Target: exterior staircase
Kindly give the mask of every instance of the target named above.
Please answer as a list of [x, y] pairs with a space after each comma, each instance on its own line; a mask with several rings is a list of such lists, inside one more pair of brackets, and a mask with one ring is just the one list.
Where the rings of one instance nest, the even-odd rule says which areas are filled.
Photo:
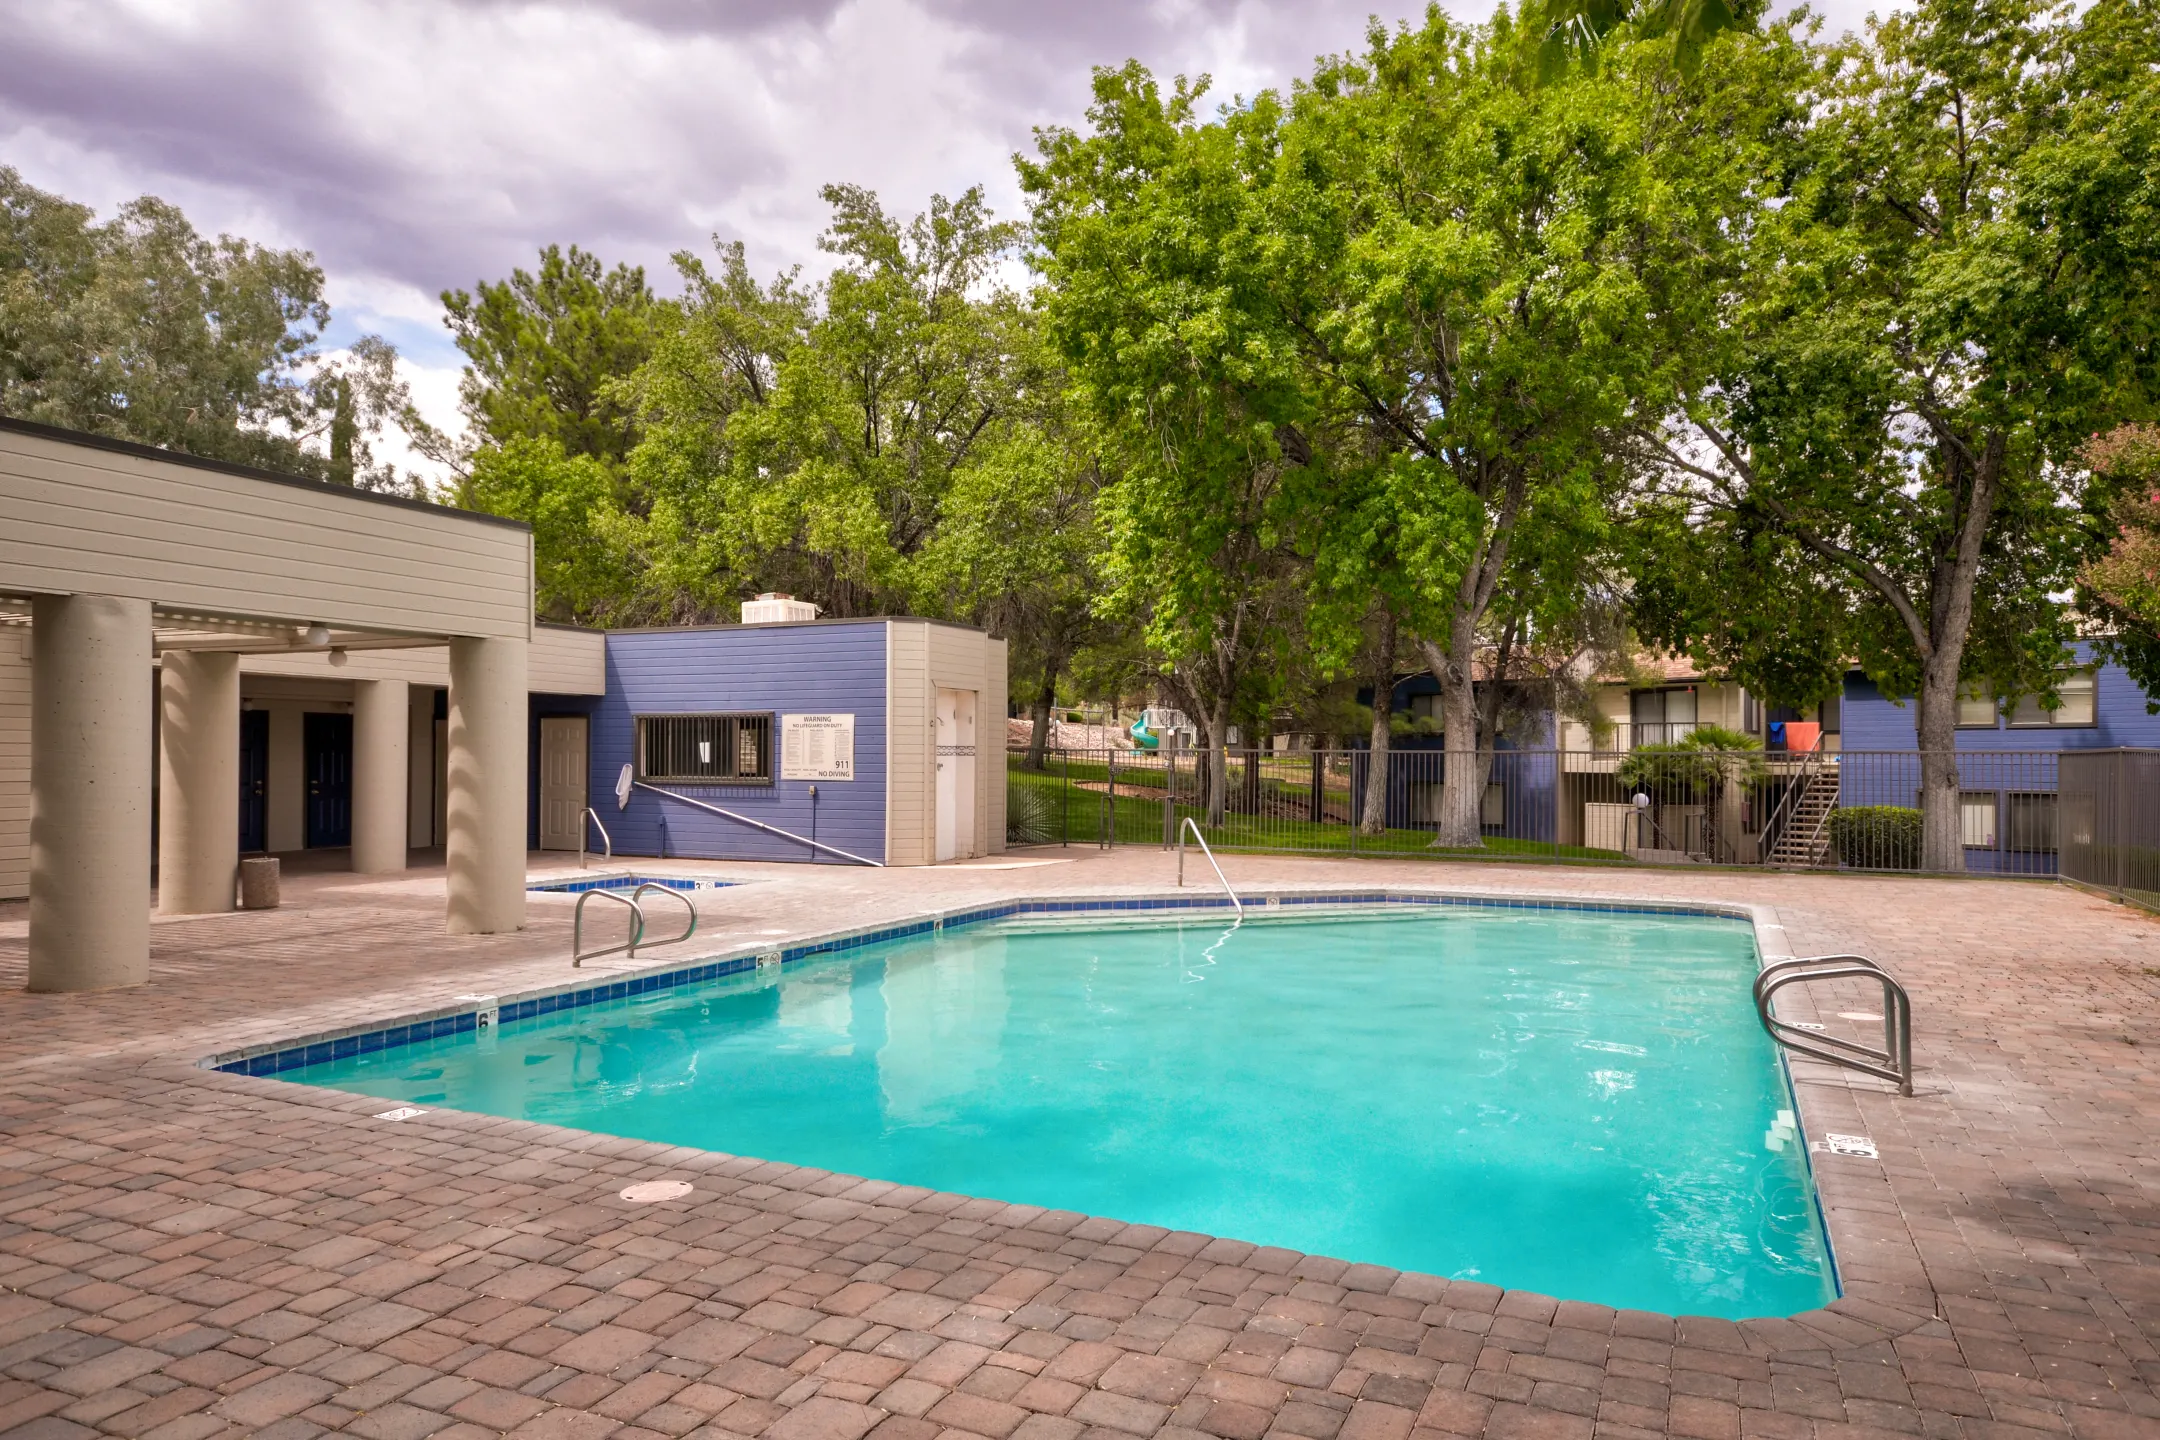
[[1839, 794], [1839, 775], [1835, 759], [1829, 759], [1799, 782], [1804, 786], [1765, 861], [1769, 866], [1783, 868], [1814, 868], [1828, 865], [1831, 845], [1828, 823], [1829, 813], [1836, 808]]

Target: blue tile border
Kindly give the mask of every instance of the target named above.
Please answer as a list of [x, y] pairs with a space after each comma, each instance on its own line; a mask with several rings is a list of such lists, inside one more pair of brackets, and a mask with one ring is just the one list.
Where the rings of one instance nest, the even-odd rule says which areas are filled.
[[722, 880], [704, 880], [691, 878], [632, 874], [601, 876], [586, 880], [549, 881], [526, 886], [527, 893], [578, 893], [595, 890], [627, 890], [648, 883], [679, 891], [730, 888], [743, 882]]
[[[1123, 913], [1224, 912], [1234, 908], [1228, 896], [1196, 896], [1029, 898], [971, 907], [868, 930], [844, 933], [771, 951], [783, 966], [815, 957], [1014, 917]], [[1308, 893], [1263, 892], [1246, 897], [1246, 909], [1269, 913], [1296, 906], [1351, 905], [1433, 906], [1725, 919], [1749, 924], [1754, 918], [1752, 906], [1650, 902], [1630, 903], [1561, 897], [1523, 897], [1385, 890]], [[478, 1030], [483, 1007], [471, 1006], [370, 1028], [209, 1057], [202, 1067], [225, 1073], [262, 1076]], [[713, 981], [757, 968], [760, 953], [752, 952], [500, 1002], [493, 1008], [500, 1024]]]

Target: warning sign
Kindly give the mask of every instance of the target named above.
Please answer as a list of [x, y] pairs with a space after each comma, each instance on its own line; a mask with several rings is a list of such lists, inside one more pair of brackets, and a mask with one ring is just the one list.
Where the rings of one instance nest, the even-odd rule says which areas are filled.
[[790, 780], [845, 781], [853, 780], [854, 714], [782, 714], [781, 718], [781, 778]]

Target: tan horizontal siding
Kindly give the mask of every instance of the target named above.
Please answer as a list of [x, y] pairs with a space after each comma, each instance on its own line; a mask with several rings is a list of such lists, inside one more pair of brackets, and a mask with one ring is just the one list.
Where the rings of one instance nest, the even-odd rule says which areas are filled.
[[356, 650], [348, 653], [346, 666], [333, 668], [326, 652], [301, 652], [242, 656], [240, 666], [243, 676], [291, 676], [328, 681], [348, 682], [363, 679], [401, 679], [413, 684], [446, 687], [448, 683], [447, 645], [406, 649]]
[[603, 633], [546, 626], [535, 626], [529, 653], [528, 688], [533, 693], [576, 695], [600, 695], [605, 693], [605, 637]]
[[530, 536], [524, 530], [442, 513], [378, 504], [337, 488], [289, 485], [0, 430], [0, 575], [0, 587], [29, 591], [123, 595], [212, 612], [421, 633], [522, 637], [530, 632]]
[[[447, 646], [429, 646], [403, 649], [352, 650], [343, 667], [332, 667], [327, 652], [311, 651], [242, 656], [241, 667], [243, 675], [283, 675], [338, 681], [365, 679], [402, 679], [417, 685], [448, 686]], [[605, 690], [605, 637], [599, 632], [536, 627], [529, 650], [528, 689], [534, 694], [600, 695]]]

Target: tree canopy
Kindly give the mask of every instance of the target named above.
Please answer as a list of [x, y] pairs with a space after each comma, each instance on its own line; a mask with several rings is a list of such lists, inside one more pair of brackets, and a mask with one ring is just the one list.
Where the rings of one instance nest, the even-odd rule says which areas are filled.
[[379, 488], [406, 488], [410, 482], [373, 463], [369, 438], [410, 418], [410, 402], [395, 372], [395, 352], [378, 337], [363, 337], [341, 363], [328, 362], [316, 346], [330, 317], [322, 272], [306, 252], [272, 250], [232, 236], [203, 237], [176, 206], [145, 195], [100, 224], [89, 208], [30, 186], [12, 168], [0, 167], [0, 414], [220, 459]]

